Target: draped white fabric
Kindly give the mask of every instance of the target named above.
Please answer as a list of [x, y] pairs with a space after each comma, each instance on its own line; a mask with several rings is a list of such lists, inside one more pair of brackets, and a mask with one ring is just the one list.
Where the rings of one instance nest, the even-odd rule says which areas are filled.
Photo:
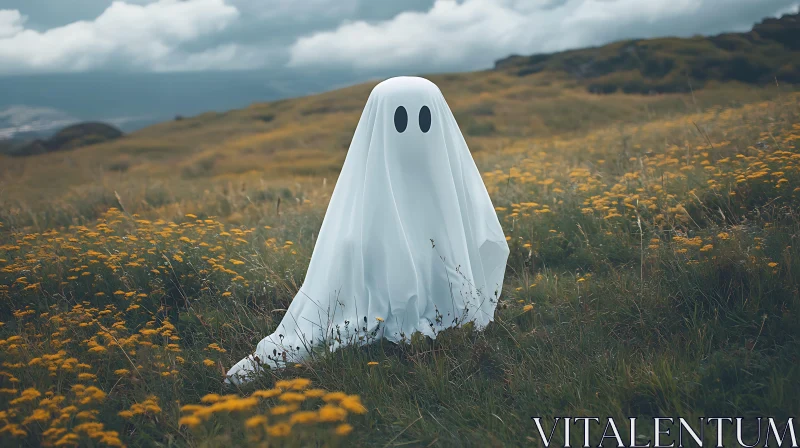
[[305, 280], [274, 333], [259, 342], [254, 353], [230, 368], [227, 381], [242, 383], [264, 365], [279, 369], [287, 363], [308, 360], [322, 346], [331, 351], [348, 344], [363, 344], [382, 337], [392, 341], [408, 340], [415, 331], [435, 338], [439, 331], [471, 321], [481, 330], [492, 320], [501, 290], [509, 248], [483, 181], [457, 124], [439, 88], [428, 80], [416, 77], [396, 77], [382, 82], [373, 89], [361, 116], [319, 233]]

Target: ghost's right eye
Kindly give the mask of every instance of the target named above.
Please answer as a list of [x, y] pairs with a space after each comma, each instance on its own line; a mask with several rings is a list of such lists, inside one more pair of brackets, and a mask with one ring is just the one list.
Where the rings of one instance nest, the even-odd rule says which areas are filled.
[[400, 133], [404, 132], [407, 127], [408, 121], [408, 117], [406, 109], [402, 106], [398, 106], [396, 110], [394, 116], [394, 122], [396, 130]]

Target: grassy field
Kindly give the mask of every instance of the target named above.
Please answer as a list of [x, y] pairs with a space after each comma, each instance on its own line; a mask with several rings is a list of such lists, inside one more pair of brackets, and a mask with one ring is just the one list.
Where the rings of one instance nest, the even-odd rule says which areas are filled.
[[[712, 85], [691, 94], [594, 96], [561, 80], [487, 72], [434, 77], [451, 105], [481, 169], [512, 249], [496, 320], [482, 333], [465, 326], [400, 346], [385, 342], [341, 350], [314, 362], [275, 372], [241, 390], [222, 387], [222, 373], [274, 328], [302, 281], [325, 208], [355, 124], [372, 84], [220, 114], [209, 114], [150, 127], [116, 142], [24, 159], [0, 160], [0, 446], [233, 446], [258, 442], [275, 446], [540, 446], [532, 416], [609, 416], [621, 420], [628, 416], [770, 416], [782, 420], [800, 414], [800, 242], [800, 94], [783, 86]], [[581, 446], [583, 433], [575, 430], [572, 445]]]
[[[327, 187], [333, 186], [373, 82], [306, 98], [254, 104], [247, 108], [223, 113], [210, 113], [155, 125], [115, 141], [74, 150], [23, 158], [0, 157], [0, 219], [8, 226], [32, 226], [40, 230], [59, 225], [86, 224], [112, 206], [119, 206], [116, 190], [128, 211], [174, 220], [193, 210], [227, 218], [236, 213], [247, 215], [252, 203], [258, 214], [288, 187], [287, 198], [303, 197], [327, 178]], [[430, 76], [442, 90], [477, 160], [521, 140], [587, 132], [622, 123], [642, 123], [720, 105], [740, 104], [773, 98], [780, 90], [773, 85], [755, 87], [738, 84], [713, 85], [692, 95], [593, 95], [571, 80], [548, 73], [520, 77], [503, 72], [485, 72]]]

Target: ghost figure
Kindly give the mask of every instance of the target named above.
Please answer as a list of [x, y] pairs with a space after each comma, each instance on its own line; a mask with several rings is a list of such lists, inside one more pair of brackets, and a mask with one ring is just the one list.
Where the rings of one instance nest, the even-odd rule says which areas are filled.
[[434, 83], [419, 77], [395, 77], [382, 82], [373, 89], [366, 104], [329, 203], [304, 281], [275, 332], [258, 343], [255, 352], [229, 369], [227, 382], [242, 384], [265, 365], [275, 368], [310, 359], [321, 348], [332, 351], [343, 345], [364, 344], [381, 337], [396, 342], [408, 340], [415, 331], [434, 338], [440, 330], [472, 321], [479, 330], [492, 321], [502, 286], [509, 249], [491, 200], [461, 132], [440, 90]]

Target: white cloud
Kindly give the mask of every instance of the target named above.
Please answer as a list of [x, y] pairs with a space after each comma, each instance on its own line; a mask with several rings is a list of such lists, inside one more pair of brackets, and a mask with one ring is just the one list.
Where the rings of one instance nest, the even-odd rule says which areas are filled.
[[79, 71], [120, 66], [148, 70], [180, 66], [184, 69], [222, 67], [243, 52], [232, 45], [224, 45], [197, 53], [184, 51], [181, 46], [199, 38], [222, 31], [233, 24], [240, 15], [238, 9], [222, 0], [159, 0], [145, 5], [116, 0], [100, 15], [92, 21], [79, 21], [41, 32], [23, 27], [25, 19], [17, 10], [0, 10], [0, 74], [52, 71]]
[[432, 65], [448, 65], [473, 55], [488, 52], [495, 55], [498, 48], [515, 47], [514, 40], [520, 38], [524, 31], [526, 17], [499, 2], [488, 0], [468, 0], [462, 3], [451, 0], [438, 0], [428, 12], [404, 12], [387, 21], [368, 23], [364, 21], [346, 22], [333, 31], [320, 32], [298, 39], [291, 49], [290, 66], [334, 65], [352, 66], [357, 69], [373, 69], [394, 66], [400, 67], [423, 60]]
[[[748, 0], [447, 0], [437, 0], [429, 11], [402, 13], [389, 20], [377, 22], [355, 21], [342, 23], [336, 29], [314, 33], [298, 38], [290, 49], [290, 67], [336, 66], [362, 70], [385, 69], [415, 69], [423, 65], [426, 70], [454, 70], [486, 67], [492, 60], [512, 53], [523, 54], [543, 53], [587, 46], [601, 45], [613, 40], [638, 37], [644, 38], [676, 33], [681, 35], [718, 32], [742, 20], [741, 15], [751, 24], [762, 17], [752, 17], [757, 6]], [[792, 4], [787, 0], [765, 0], [760, 8], [766, 16], [770, 12], [768, 4]]]
[[10, 37], [22, 31], [26, 18], [19, 13], [21, 12], [14, 10], [0, 10], [0, 38]]
[[[775, 11], [788, 12], [799, 0], [420, 0], [393, 2], [365, 0], [119, 0], [111, 2], [92, 0], [70, 0], [69, 7], [43, 9], [40, 3], [27, 0], [0, 0], [17, 6], [0, 9], [0, 75], [99, 70], [145, 71], [230, 70], [283, 65], [303, 69], [350, 69], [398, 74], [488, 68], [494, 60], [513, 54], [543, 53], [603, 44], [614, 40], [672, 35], [713, 34], [721, 31], [745, 31], [756, 21]], [[63, 18], [66, 11], [71, 11], [69, 17], [88, 17], [79, 21]], [[110, 5], [103, 11], [97, 5]]]

